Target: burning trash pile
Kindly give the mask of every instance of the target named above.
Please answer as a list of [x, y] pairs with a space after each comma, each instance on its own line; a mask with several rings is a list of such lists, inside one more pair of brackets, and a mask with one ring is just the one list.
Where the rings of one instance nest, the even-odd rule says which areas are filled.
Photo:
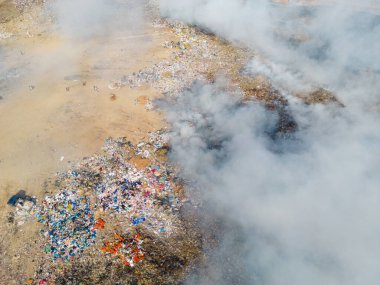
[[[50, 258], [45, 258], [45, 264], [40, 266], [46, 269], [46, 263], [54, 267], [56, 263], [73, 263], [83, 255], [101, 253], [126, 268], [131, 268], [144, 261], [151, 253], [144, 248], [145, 236], [152, 242], [156, 239], [167, 242], [184, 233], [181, 219], [179, 214], [181, 206], [181, 187], [176, 183], [177, 179], [174, 167], [168, 164], [162, 154], [163, 149], [167, 148], [167, 135], [162, 131], [150, 133], [149, 142], [142, 142], [135, 146], [124, 138], [114, 139], [108, 139], [105, 143], [103, 155], [98, 155], [85, 159], [74, 169], [59, 175], [56, 184], [61, 191], [50, 197], [46, 197], [37, 208], [35, 214], [38, 221], [44, 225], [41, 234], [46, 242], [44, 250]], [[43, 279], [50, 280], [53, 274], [43, 275]]]

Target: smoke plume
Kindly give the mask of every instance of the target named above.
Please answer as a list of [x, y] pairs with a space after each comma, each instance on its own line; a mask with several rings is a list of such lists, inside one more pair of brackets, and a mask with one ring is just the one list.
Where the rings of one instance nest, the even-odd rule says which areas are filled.
[[[221, 83], [210, 85], [196, 84], [176, 100], [175, 104], [166, 106], [169, 121], [173, 127], [172, 140], [172, 159], [181, 165], [185, 176], [196, 185], [215, 217], [223, 217], [225, 222], [221, 245], [211, 256], [210, 265], [193, 276], [189, 282], [196, 284], [261, 284], [265, 285], [332, 284], [378, 284], [380, 280], [380, 226], [376, 218], [380, 215], [380, 149], [379, 107], [380, 27], [379, 17], [364, 9], [378, 3], [363, 0], [359, 8], [353, 1], [337, 1], [337, 5], [327, 6], [278, 5], [267, 1], [223, 1], [209, 0], [183, 1], [161, 0], [162, 14], [198, 25], [234, 42], [242, 42], [261, 54], [246, 66], [247, 71], [253, 74], [265, 74], [289, 101], [288, 111], [297, 123], [296, 131], [282, 135], [278, 130], [279, 115], [254, 102], [242, 104], [236, 95], [227, 94]], [[331, 90], [344, 106], [337, 104], [321, 104], [307, 105], [291, 96], [295, 91], [312, 89], [320, 86]]]

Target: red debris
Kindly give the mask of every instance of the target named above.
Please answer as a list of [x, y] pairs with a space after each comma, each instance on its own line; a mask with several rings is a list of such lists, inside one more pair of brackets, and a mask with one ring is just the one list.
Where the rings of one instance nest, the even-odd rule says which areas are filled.
[[93, 229], [95, 230], [96, 229], [104, 229], [105, 225], [105, 221], [103, 219], [99, 218], [96, 220], [94, 227], [93, 225]]

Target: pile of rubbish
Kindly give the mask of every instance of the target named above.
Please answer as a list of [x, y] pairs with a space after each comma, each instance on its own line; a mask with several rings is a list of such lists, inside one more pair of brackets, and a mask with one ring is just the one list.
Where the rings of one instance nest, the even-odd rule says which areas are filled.
[[45, 224], [47, 228], [45, 234], [50, 240], [49, 245], [45, 247], [45, 252], [51, 253], [55, 259], [60, 258], [68, 260], [84, 250], [84, 249], [93, 244], [96, 237], [94, 214], [91, 209], [90, 200], [85, 196], [81, 197], [73, 188], [59, 192], [53, 197], [46, 197], [39, 210], [35, 214], [38, 221]]
[[134, 88], [146, 85], [152, 86], [162, 94], [173, 95], [177, 94], [182, 91], [184, 87], [188, 85], [195, 80], [203, 78], [199, 72], [193, 72], [193, 69], [197, 69], [205, 72], [207, 68], [206, 65], [195, 64], [191, 69], [187, 61], [181, 61], [178, 59], [173, 62], [167, 61], [166, 60], [133, 74], [122, 78], [121, 81], [122, 86], [129, 86], [130, 88]]
[[[123, 222], [123, 229], [138, 232], [139, 227], [151, 233], [165, 237], [174, 234], [179, 223], [177, 213], [181, 203], [179, 188], [175, 183], [175, 169], [167, 163], [160, 162], [156, 155], [158, 151], [167, 145], [167, 135], [162, 131], [151, 133], [149, 142], [143, 142], [135, 146], [124, 138], [106, 140], [104, 148], [104, 155], [98, 155], [86, 159], [74, 169], [60, 175], [57, 180], [61, 190], [52, 197], [45, 197], [35, 214], [37, 220], [45, 225], [44, 236], [49, 240], [44, 252], [50, 253], [54, 260], [60, 259], [69, 261], [89, 247], [95, 244], [98, 231], [105, 229], [107, 222], [106, 217], [117, 217]], [[110, 253], [118, 254], [124, 265], [132, 266], [137, 262], [141, 262], [143, 254], [141, 246], [142, 238], [139, 232], [132, 240], [115, 233], [117, 241], [105, 243], [101, 250]]]
[[13, 223], [19, 226], [23, 225], [26, 222], [32, 220], [33, 214], [36, 209], [37, 198], [32, 196], [27, 195], [25, 190], [20, 190], [8, 200], [7, 204], [14, 207], [15, 211], [9, 212], [8, 217], [8, 223]]
[[154, 132], [150, 132], [149, 135], [149, 143], [157, 150], [164, 148], [169, 144], [169, 135], [166, 131], [160, 130], [161, 131]]
[[117, 256], [117, 257], [124, 265], [134, 267], [135, 264], [140, 262], [143, 260], [144, 254], [142, 248], [142, 240], [141, 235], [138, 231], [133, 238], [126, 238], [116, 233], [114, 235], [114, 239], [112, 242], [108, 241], [104, 241], [104, 245], [101, 248], [101, 250], [106, 252]]
[[154, 27], [163, 28], [170, 28], [179, 39], [179, 42], [168, 41], [163, 43], [163, 47], [167, 48], [172, 50], [171, 59], [162, 61], [152, 66], [139, 71], [128, 76], [124, 76], [120, 81], [118, 86], [127, 86], [134, 88], [146, 85], [152, 86], [161, 93], [171, 96], [175, 96], [181, 93], [186, 87], [191, 85], [196, 80], [203, 80], [209, 68], [209, 61], [217, 59], [217, 54], [213, 51], [216, 46], [212, 46], [205, 36], [197, 32], [195, 28], [191, 28], [177, 21], [165, 21], [161, 19], [157, 19], [154, 23]]
[[39, 205], [34, 206], [35, 216], [42, 226], [40, 233], [42, 238], [38, 242], [41, 249], [36, 273], [29, 284], [75, 284], [70, 282], [89, 284], [105, 284], [107, 280], [120, 280], [121, 284], [134, 284], [138, 280], [144, 280], [145, 284], [173, 284], [185, 277], [185, 269], [199, 256], [200, 248], [199, 235], [196, 228], [188, 226], [189, 221], [183, 217], [182, 206], [186, 202], [180, 181], [176, 174], [178, 170], [167, 162], [166, 155], [168, 148], [168, 134], [164, 129], [156, 132], [151, 132], [144, 142], [133, 144], [125, 138], [107, 139], [104, 144], [103, 153], [86, 158], [72, 169], [57, 176], [55, 186], [60, 190], [54, 195], [45, 197]]

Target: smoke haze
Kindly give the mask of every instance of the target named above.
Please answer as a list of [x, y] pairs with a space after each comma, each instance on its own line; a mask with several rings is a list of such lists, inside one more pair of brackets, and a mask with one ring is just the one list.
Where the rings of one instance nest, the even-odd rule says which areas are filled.
[[65, 1], [57, 0], [46, 6], [56, 20], [56, 27], [59, 32], [68, 37], [76, 40], [83, 39], [90, 39], [95, 36], [103, 36], [108, 34], [112, 36], [116, 34], [138, 32], [142, 27], [144, 20], [143, 2], [119, 1], [93, 0], [83, 0], [79, 1], [69, 0]]
[[[185, 1], [161, 0], [161, 10], [164, 15], [176, 18], [200, 26], [234, 42], [242, 42], [250, 46], [259, 53], [264, 62], [285, 76], [293, 75], [294, 81], [287, 80], [288, 86], [305, 88], [305, 85], [326, 85], [338, 92], [344, 86], [352, 86], [351, 80], [357, 81], [360, 77], [377, 76], [380, 69], [379, 57], [380, 43], [380, 16], [355, 9], [355, 1], [337, 1], [337, 5], [327, 6], [277, 5], [267, 0], [256, 0], [246, 1], [238, 0], [230, 1], [208, 0]], [[379, 2], [369, 1], [361, 1], [362, 7], [371, 7]], [[338, 95], [346, 101], [343, 94]]]
[[[144, 49], [144, 44], [141, 39], [135, 39], [135, 35], [140, 35], [146, 32], [146, 21], [144, 13], [144, 1], [122, 1], [114, 0], [110, 1], [100, 0], [64, 1], [60, 0], [56, 0], [51, 2], [47, 2], [45, 6], [46, 14], [51, 15], [53, 19], [53, 31], [61, 38], [60, 49], [60, 56], [54, 60], [48, 59], [46, 64], [50, 67], [59, 65], [67, 73], [80, 73], [83, 68], [83, 57], [86, 57], [86, 61], [93, 66], [97, 66], [104, 70], [104, 66], [110, 65], [107, 61], [111, 60], [110, 55], [114, 53], [114, 46], [122, 44], [127, 51], [131, 54]], [[107, 79], [108, 74], [101, 73], [96, 75]]]
[[[264, 1], [223, 1], [211, 0], [183, 1], [161, 0], [161, 12], [165, 15], [198, 25], [230, 40], [248, 45], [259, 54], [247, 65], [246, 70], [253, 75], [264, 74], [289, 102], [288, 110], [298, 125], [296, 132], [284, 135], [277, 134], [278, 115], [254, 102], [242, 105], [236, 95], [226, 94], [223, 84], [206, 85], [198, 84], [179, 98], [173, 106], [167, 105], [168, 119], [173, 127], [172, 142], [172, 158], [182, 166], [184, 174], [200, 189], [215, 216], [223, 216], [226, 223], [220, 247], [214, 254], [210, 265], [188, 282], [196, 284], [262, 284], [267, 285], [290, 284], [380, 284], [380, 226], [377, 220], [380, 214], [380, 176], [379, 79], [380, 63], [379, 50], [380, 24], [378, 16], [364, 11], [358, 11], [353, 1], [338, 1], [336, 6], [323, 7], [283, 6]], [[301, 90], [310, 90], [320, 86], [331, 90], [344, 105], [332, 104], [307, 105], [290, 95]], [[380, 3], [363, 1], [363, 7]]]
[[[76, 1], [66, 0], [46, 1], [43, 5], [38, 30], [28, 32], [30, 37], [37, 37], [38, 33], [43, 36], [47, 36], [47, 41], [37, 41], [35, 45], [24, 52], [22, 58], [17, 56], [18, 51], [6, 48], [4, 52], [10, 58], [17, 58], [17, 66], [12, 62], [7, 66], [6, 60], [3, 65], [10, 70], [12, 66], [20, 73], [24, 70], [20, 77], [24, 84], [39, 84], [39, 80], [45, 83], [51, 81], [53, 76], [59, 80], [63, 78], [85, 73], [82, 77], [94, 77], [108, 80], [120, 77], [122, 68], [127, 69], [136, 64], [135, 56], [129, 56], [144, 52], [148, 36], [143, 37], [147, 32], [148, 22], [144, 10], [145, 1], [91, 0]], [[127, 55], [115, 64], [115, 49], [121, 50]], [[51, 77], [48, 81], [44, 79], [47, 74]], [[118, 67], [108, 68], [112, 65]]]

